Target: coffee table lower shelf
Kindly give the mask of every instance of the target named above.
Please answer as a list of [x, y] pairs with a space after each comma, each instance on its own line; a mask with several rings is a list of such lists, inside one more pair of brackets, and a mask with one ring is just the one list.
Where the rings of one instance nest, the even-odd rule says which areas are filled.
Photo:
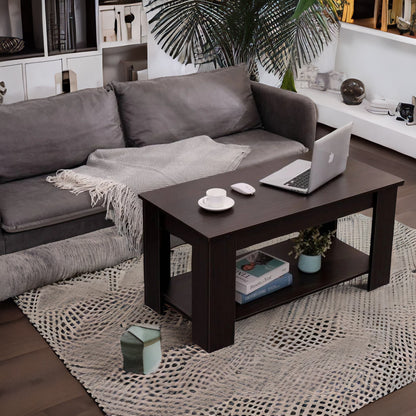
[[[351, 279], [369, 272], [369, 256], [335, 238], [331, 249], [323, 260], [321, 270], [313, 274], [306, 274], [299, 271], [293, 258], [289, 259], [291, 264], [290, 271], [293, 276], [293, 284], [274, 293], [265, 296], [243, 305], [236, 304], [236, 319], [239, 320], [280, 305]], [[192, 320], [192, 272], [172, 277], [168, 290], [164, 296], [164, 300]], [[261, 249], [283, 259], [288, 259], [292, 245], [290, 241], [277, 244]]]

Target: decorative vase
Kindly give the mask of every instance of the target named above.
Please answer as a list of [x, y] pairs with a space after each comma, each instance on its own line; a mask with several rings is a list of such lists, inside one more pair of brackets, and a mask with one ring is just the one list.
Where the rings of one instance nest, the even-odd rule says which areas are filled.
[[365, 87], [363, 83], [357, 79], [351, 78], [346, 80], [341, 84], [340, 91], [344, 102], [348, 105], [360, 105], [365, 97]]
[[298, 269], [305, 273], [314, 273], [320, 270], [321, 268], [321, 255], [310, 255], [300, 254], [298, 261]]

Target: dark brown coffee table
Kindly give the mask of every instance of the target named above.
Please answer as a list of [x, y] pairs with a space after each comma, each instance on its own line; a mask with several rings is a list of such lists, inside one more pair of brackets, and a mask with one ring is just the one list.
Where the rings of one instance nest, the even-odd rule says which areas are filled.
[[[141, 194], [144, 210], [144, 264], [145, 304], [161, 314], [164, 301], [171, 304], [192, 319], [193, 341], [209, 352], [231, 345], [234, 341], [234, 321], [238, 320], [363, 274], [368, 273], [368, 291], [389, 283], [392, 244], [397, 188], [405, 182], [397, 177], [350, 159], [345, 173], [331, 181], [310, 195], [306, 196], [260, 185], [258, 180], [288, 163], [291, 159], [287, 159], [189, 182]], [[307, 276], [298, 271], [294, 260], [289, 258], [290, 241], [269, 247], [264, 251], [292, 261], [291, 270], [294, 280], [292, 286], [243, 305], [235, 303], [235, 270], [236, 250], [311, 226], [323, 224], [331, 228], [336, 227], [336, 219], [373, 207], [371, 247], [369, 256], [336, 239], [325, 259], [320, 272]], [[192, 272], [170, 279], [170, 234], [174, 234], [192, 245]], [[224, 187], [235, 201], [235, 207], [223, 212], [208, 212], [198, 206], [197, 201], [211, 187]], [[246, 182], [258, 189], [254, 197], [242, 196], [230, 190], [230, 185], [237, 182]]]

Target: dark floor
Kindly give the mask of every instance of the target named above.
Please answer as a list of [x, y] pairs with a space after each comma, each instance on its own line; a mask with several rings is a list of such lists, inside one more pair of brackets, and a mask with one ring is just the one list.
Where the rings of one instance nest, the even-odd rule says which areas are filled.
[[[79, 383], [66, 371], [65, 367], [49, 348], [47, 344], [41, 337], [11, 300], [0, 303], [0, 414], [6, 416], [96, 416], [103, 415]], [[416, 160], [357, 138], [353, 138], [349, 156], [404, 178], [407, 183], [399, 189], [396, 219], [416, 229]], [[416, 416], [416, 382], [405, 387], [355, 412], [353, 416]], [[318, 130], [318, 136], [322, 136], [328, 130], [321, 126]]]

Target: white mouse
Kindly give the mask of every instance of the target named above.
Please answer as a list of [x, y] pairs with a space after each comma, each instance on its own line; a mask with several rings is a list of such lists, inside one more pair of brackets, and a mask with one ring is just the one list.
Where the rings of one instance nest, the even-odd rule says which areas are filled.
[[246, 183], [236, 183], [231, 185], [231, 188], [235, 191], [244, 195], [253, 195], [256, 191], [254, 187]]

